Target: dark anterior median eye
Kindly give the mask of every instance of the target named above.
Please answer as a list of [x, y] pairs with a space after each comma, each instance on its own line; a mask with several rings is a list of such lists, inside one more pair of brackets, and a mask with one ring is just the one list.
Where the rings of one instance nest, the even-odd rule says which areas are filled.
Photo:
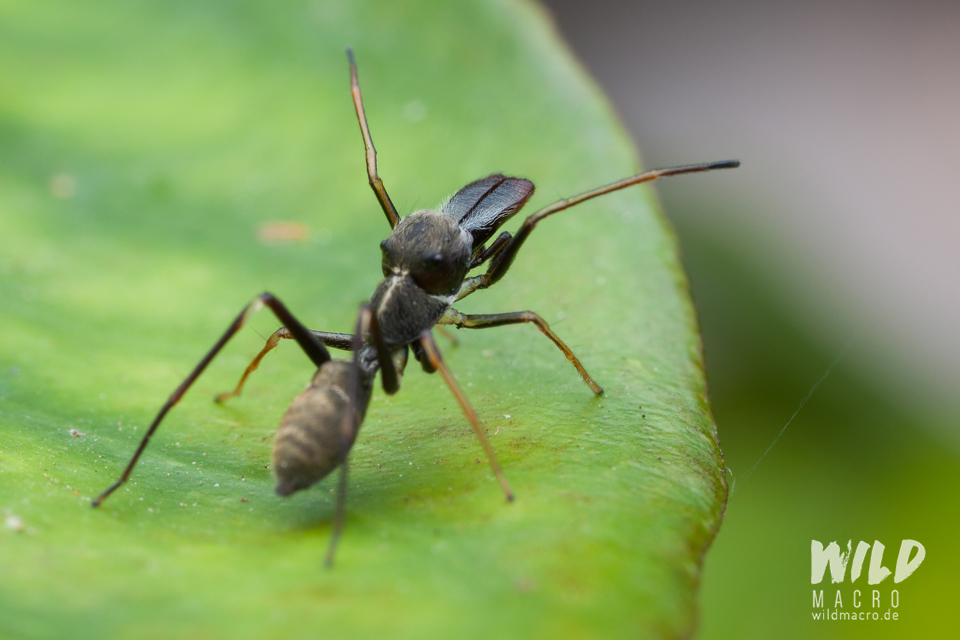
[[448, 295], [457, 290], [464, 274], [454, 265], [449, 263], [448, 258], [439, 252], [429, 252], [424, 254], [421, 262], [411, 269], [410, 275], [421, 289], [433, 294]]

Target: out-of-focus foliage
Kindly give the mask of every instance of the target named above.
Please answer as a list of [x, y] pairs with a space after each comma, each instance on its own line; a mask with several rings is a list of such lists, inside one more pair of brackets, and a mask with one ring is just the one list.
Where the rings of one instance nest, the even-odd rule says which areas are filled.
[[[852, 345], [759, 466], [744, 480], [745, 472], [759, 459], [811, 388], [845, 346], [841, 342], [828, 351], [797, 329], [797, 321], [785, 313], [770, 290], [767, 278], [751, 270], [730, 247], [697, 229], [694, 212], [680, 212], [678, 226], [704, 331], [711, 394], [727, 463], [736, 479], [722, 529], [705, 565], [701, 636], [706, 639], [781, 638], [868, 638], [949, 637], [954, 625], [949, 615], [960, 554], [955, 541], [959, 517], [948, 501], [960, 472], [960, 458], [952, 445], [931, 435], [948, 432], [950, 425], [931, 424], [929, 415], [913, 415], [868, 385], [855, 372], [864, 347], [853, 327], [848, 330]], [[926, 548], [926, 560], [908, 580], [896, 585], [891, 578], [872, 588], [864, 582], [831, 585], [829, 577], [816, 587], [831, 608], [839, 589], [845, 612], [853, 611], [853, 589], [861, 590], [861, 611], [885, 613], [891, 606], [891, 591], [899, 591], [898, 621], [813, 621], [810, 540], [841, 543], [878, 540], [886, 546], [883, 564], [893, 570], [902, 539], [918, 540]], [[880, 591], [880, 607], [873, 609], [872, 589]]]

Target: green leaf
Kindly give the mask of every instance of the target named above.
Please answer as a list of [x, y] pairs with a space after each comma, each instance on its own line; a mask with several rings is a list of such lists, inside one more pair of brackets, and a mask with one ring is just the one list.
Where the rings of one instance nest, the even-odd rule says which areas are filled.
[[[272, 434], [285, 406], [312, 375], [310, 363], [290, 342], [265, 359], [241, 397], [219, 408], [210, 399], [231, 386], [277, 322], [265, 312], [233, 341], [162, 424], [130, 481], [96, 511], [89, 500], [117, 478], [161, 404], [249, 300], [269, 289], [311, 328], [349, 332], [358, 307], [380, 279], [379, 247], [389, 228], [366, 183], [362, 145], [349, 94], [344, 45], [354, 46], [384, 183], [401, 212], [430, 207], [468, 182], [496, 171], [531, 178], [538, 188], [528, 210], [639, 171], [636, 153], [605, 99], [570, 55], [539, 8], [525, 3], [103, 2], [9, 2], [0, 7], [0, 416], [0, 505], [7, 525], [0, 532], [0, 637], [119, 637], [594, 637], [683, 636], [692, 632], [702, 559], [720, 523], [726, 492], [723, 465], [706, 394], [697, 326], [673, 237], [647, 187], [629, 189], [563, 212], [538, 226], [503, 282], [457, 306], [470, 314], [533, 309], [548, 319], [607, 393], [596, 399], [557, 349], [531, 325], [459, 333], [460, 344], [439, 343], [484, 424], [518, 500], [507, 505], [469, 426], [438, 376], [425, 376], [413, 362], [396, 397], [376, 393], [352, 457], [347, 523], [334, 570], [321, 568], [334, 507], [332, 479], [286, 499], [275, 496], [269, 463]], [[264, 243], [257, 233], [281, 220], [308, 230], [302, 242]]]

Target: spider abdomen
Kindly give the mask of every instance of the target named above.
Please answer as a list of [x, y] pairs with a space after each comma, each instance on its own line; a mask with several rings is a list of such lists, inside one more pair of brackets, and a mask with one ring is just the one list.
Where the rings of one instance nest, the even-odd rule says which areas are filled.
[[[349, 389], [350, 361], [331, 360], [318, 369], [310, 383], [294, 400], [283, 417], [275, 437], [273, 451], [273, 465], [277, 479], [276, 492], [284, 496], [308, 487], [322, 479], [339, 465], [343, 451], [348, 451], [353, 442], [341, 443], [341, 429], [349, 404]], [[361, 387], [356, 404], [356, 425], [361, 424], [370, 399], [373, 376], [361, 376]], [[352, 425], [348, 431], [356, 432]]]

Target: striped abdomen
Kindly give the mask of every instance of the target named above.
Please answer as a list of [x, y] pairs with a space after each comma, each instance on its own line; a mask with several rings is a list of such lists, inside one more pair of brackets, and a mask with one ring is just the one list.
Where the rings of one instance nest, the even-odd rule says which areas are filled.
[[[282, 419], [274, 441], [273, 464], [277, 479], [276, 493], [284, 496], [317, 483], [339, 465], [341, 450], [341, 427], [349, 404], [348, 395], [351, 361], [331, 360], [323, 365], [316, 373], [307, 388], [296, 397]], [[361, 374], [361, 386], [356, 408], [358, 430], [370, 400], [373, 376]], [[346, 444], [344, 452], [349, 450], [356, 435], [355, 431]]]

